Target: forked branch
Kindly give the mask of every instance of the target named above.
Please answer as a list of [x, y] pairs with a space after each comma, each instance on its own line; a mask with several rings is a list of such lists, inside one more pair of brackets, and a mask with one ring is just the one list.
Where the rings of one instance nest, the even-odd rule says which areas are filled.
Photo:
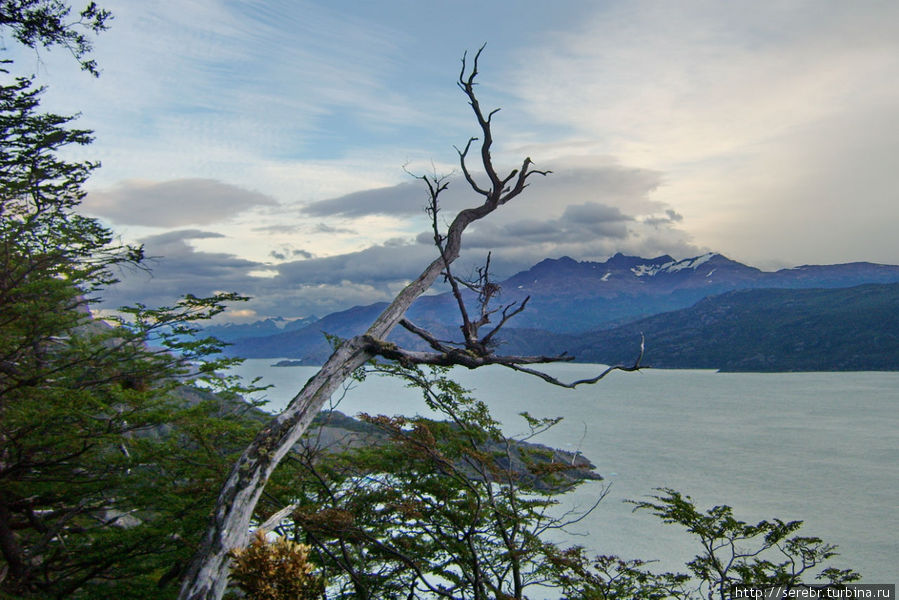
[[365, 339], [367, 350], [373, 354], [390, 360], [394, 360], [405, 366], [423, 364], [437, 366], [463, 366], [470, 369], [491, 365], [499, 365], [520, 372], [535, 376], [553, 385], [570, 389], [583, 385], [595, 384], [614, 371], [636, 372], [646, 368], [642, 363], [645, 345], [645, 340], [641, 333], [640, 353], [632, 365], [611, 365], [594, 377], [565, 382], [542, 371], [521, 365], [547, 364], [573, 361], [575, 357], [566, 353], [551, 356], [541, 355], [500, 355], [492, 354], [480, 355], [465, 349], [451, 346], [437, 339], [427, 331], [404, 319], [401, 323], [406, 329], [427, 341], [436, 352], [427, 352], [408, 350], [389, 342], [369, 337]]
[[596, 383], [604, 378], [613, 371], [636, 372], [647, 367], [641, 365], [645, 349], [645, 338], [641, 332], [641, 342], [639, 355], [632, 366], [620, 365], [610, 366], [594, 377], [581, 379], [566, 383], [546, 373], [529, 368], [520, 366], [522, 363], [511, 363], [502, 365], [514, 370], [536, 376], [551, 384], [566, 388], [573, 389], [580, 385], [588, 385]]
[[[546, 175], [550, 172], [534, 169], [531, 159], [526, 157], [518, 168], [501, 177], [493, 165], [491, 121], [497, 110], [484, 114], [475, 94], [476, 79], [482, 47], [475, 55], [470, 69], [464, 56], [458, 84], [468, 99], [481, 130], [480, 138], [471, 138], [459, 154], [463, 175], [473, 191], [484, 199], [481, 204], [459, 211], [443, 235], [437, 226], [438, 198], [450, 182], [440, 177], [421, 177], [428, 189], [435, 242], [441, 254], [423, 272], [400, 292], [363, 335], [356, 336], [339, 345], [321, 368], [295, 396], [281, 414], [264, 427], [235, 463], [221, 491], [206, 535], [184, 577], [179, 600], [219, 600], [224, 593], [229, 571], [229, 551], [246, 544], [250, 522], [267, 481], [280, 462], [299, 440], [323, 406], [355, 370], [376, 356], [414, 364], [459, 365], [471, 368], [493, 364], [498, 364], [540, 377], [549, 383], [569, 387], [598, 381], [612, 370], [639, 370], [639, 360], [631, 367], [613, 367], [593, 379], [565, 384], [546, 374], [524, 366], [572, 360], [571, 356], [496, 356], [491, 349], [497, 332], [511, 318], [523, 310], [527, 300], [504, 307], [500, 322], [484, 338], [479, 338], [463, 302], [459, 303], [467, 333], [464, 347], [457, 347], [402, 319], [414, 301], [425, 292], [443, 272], [460, 299], [459, 281], [453, 278], [450, 266], [460, 255], [463, 234], [467, 227], [516, 197], [527, 187], [529, 177], [535, 174]], [[406, 328], [428, 342], [433, 352], [414, 352], [383, 341], [401, 321]], [[481, 165], [491, 185], [480, 186], [466, 163], [474, 141], [481, 141]], [[490, 320], [491, 309], [485, 306], [480, 313], [478, 328]], [[496, 297], [493, 292], [484, 296]]]
[[[461, 344], [440, 340], [430, 332], [403, 318], [399, 324], [426, 342], [434, 352], [421, 352], [404, 349], [375, 337], [366, 338], [366, 347], [370, 353], [407, 364], [457, 365], [475, 368], [490, 364], [498, 364], [539, 377], [549, 383], [569, 388], [598, 382], [613, 370], [634, 371], [640, 370], [643, 353], [643, 341], [639, 356], [633, 365], [617, 365], [592, 378], [565, 383], [550, 375], [523, 365], [570, 361], [574, 358], [565, 354], [554, 356], [501, 356], [494, 353], [497, 335], [509, 320], [524, 311], [531, 297], [495, 309], [491, 304], [501, 292], [501, 287], [490, 279], [490, 254], [471, 282], [454, 275], [451, 265], [458, 255], [453, 234], [454, 227], [466, 211], [459, 214], [446, 235], [442, 234], [438, 217], [440, 210], [439, 196], [450, 183], [443, 177], [423, 175], [416, 177], [425, 183], [428, 191], [427, 213], [430, 219], [434, 244], [438, 250], [444, 279], [449, 285], [459, 312], [463, 340]], [[492, 120], [498, 108], [485, 114], [475, 93], [479, 59], [484, 46], [475, 54], [469, 70], [467, 54], [462, 57], [462, 67], [457, 84], [467, 97], [481, 129], [481, 137], [471, 137], [462, 150], [456, 147], [464, 178], [474, 192], [486, 198], [481, 208], [489, 212], [520, 194], [528, 184], [527, 179], [534, 174], [546, 175], [551, 172], [533, 169], [530, 157], [524, 160], [520, 169], [514, 169], [501, 178], [492, 159], [491, 148], [493, 143]], [[474, 142], [481, 140], [481, 165], [490, 182], [489, 188], [479, 185], [466, 163]], [[473, 318], [466, 304], [462, 288], [466, 288], [477, 295], [477, 317]], [[491, 317], [501, 310], [501, 316], [498, 323], [484, 336], [479, 336], [480, 329], [491, 322]]]

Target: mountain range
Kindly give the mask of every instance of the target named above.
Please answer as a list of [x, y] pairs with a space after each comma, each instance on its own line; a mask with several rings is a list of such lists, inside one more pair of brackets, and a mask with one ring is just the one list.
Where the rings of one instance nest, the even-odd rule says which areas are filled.
[[[667, 255], [648, 259], [617, 254], [604, 262], [577, 261], [567, 257], [545, 260], [499, 283], [502, 290], [498, 305], [530, 298], [526, 309], [504, 328], [499, 352], [513, 354], [570, 352], [580, 361], [612, 363], [633, 361], [641, 332], [647, 337], [645, 363], [657, 367], [710, 368], [733, 370], [794, 370], [899, 369], [899, 284], [899, 266], [860, 262], [834, 265], [807, 265], [775, 271], [762, 271], [714, 253], [677, 261]], [[300, 364], [321, 364], [331, 350], [322, 332], [344, 338], [363, 332], [387, 304], [379, 303], [330, 314], [319, 320], [287, 323], [269, 320], [241, 326], [220, 327], [209, 333], [233, 343], [228, 352], [248, 358], [293, 358]], [[406, 317], [443, 338], [459, 338], [457, 308], [450, 293], [421, 297], [409, 310]], [[397, 329], [390, 338], [407, 346], [421, 347], [421, 341]]]

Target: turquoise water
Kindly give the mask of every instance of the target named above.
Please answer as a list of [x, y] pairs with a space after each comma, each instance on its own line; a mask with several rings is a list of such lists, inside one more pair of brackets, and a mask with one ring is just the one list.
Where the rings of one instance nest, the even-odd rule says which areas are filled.
[[[568, 508], [591, 506], [606, 485], [609, 493], [594, 512], [578, 524], [564, 540], [599, 553], [658, 560], [659, 569], [678, 569], [697, 552], [687, 534], [645, 513], [633, 513], [624, 500], [646, 497], [657, 487], [672, 487], [692, 496], [703, 509], [715, 504], [731, 504], [738, 518], [751, 522], [773, 518], [804, 520], [803, 533], [840, 546], [834, 566], [856, 568], [868, 583], [899, 583], [899, 373], [833, 373], [727, 374], [694, 370], [650, 370], [634, 374], [614, 373], [596, 385], [570, 390], [551, 386], [538, 379], [499, 368], [475, 370], [458, 370], [454, 376], [487, 403], [510, 435], [527, 431], [518, 413], [526, 410], [537, 416], [563, 416], [563, 421], [536, 441], [569, 450], [579, 450], [595, 463], [606, 481], [584, 485], [568, 498]], [[408, 414], [425, 413], [419, 393], [389, 379], [371, 378], [345, 393], [337, 408], [345, 413]], [[317, 369], [304, 367], [274, 368], [268, 360], [248, 360], [239, 370], [245, 375], [261, 375], [276, 388], [268, 392], [271, 411], [282, 407]], [[569, 381], [597, 372], [595, 365], [568, 364], [552, 366], [551, 373]]]

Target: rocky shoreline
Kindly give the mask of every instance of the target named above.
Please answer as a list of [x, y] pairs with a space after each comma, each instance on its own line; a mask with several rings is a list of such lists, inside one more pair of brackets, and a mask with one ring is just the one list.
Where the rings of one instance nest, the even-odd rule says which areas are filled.
[[[306, 451], [313, 449], [323, 453], [336, 452], [356, 447], [375, 446], [389, 443], [389, 435], [377, 426], [357, 419], [335, 410], [322, 412], [315, 420], [299, 445]], [[541, 463], [566, 465], [566, 469], [556, 472], [563, 479], [563, 485], [585, 480], [603, 480], [602, 476], [595, 471], [595, 466], [589, 459], [578, 452], [572, 452], [549, 447], [545, 445], [513, 440], [512, 448], [528, 449], [531, 459]], [[511, 470], [517, 475], [528, 477], [533, 475], [517, 452], [506, 453], [512, 459]], [[496, 442], [490, 450], [505, 450], [504, 446]], [[535, 487], [545, 489], [549, 487], [537, 481]], [[502, 468], [507, 470], [510, 466], [507, 462]]]

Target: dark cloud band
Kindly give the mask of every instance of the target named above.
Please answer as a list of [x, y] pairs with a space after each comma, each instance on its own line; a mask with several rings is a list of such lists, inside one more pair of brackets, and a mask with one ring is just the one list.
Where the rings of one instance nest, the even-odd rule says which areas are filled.
[[278, 206], [277, 202], [269, 196], [211, 179], [179, 179], [165, 182], [148, 182], [128, 181], [110, 189], [90, 193], [82, 205], [83, 209], [90, 214], [104, 217], [117, 224], [162, 227], [182, 227], [192, 225], [205, 225], [225, 221], [238, 214], [259, 206]]

